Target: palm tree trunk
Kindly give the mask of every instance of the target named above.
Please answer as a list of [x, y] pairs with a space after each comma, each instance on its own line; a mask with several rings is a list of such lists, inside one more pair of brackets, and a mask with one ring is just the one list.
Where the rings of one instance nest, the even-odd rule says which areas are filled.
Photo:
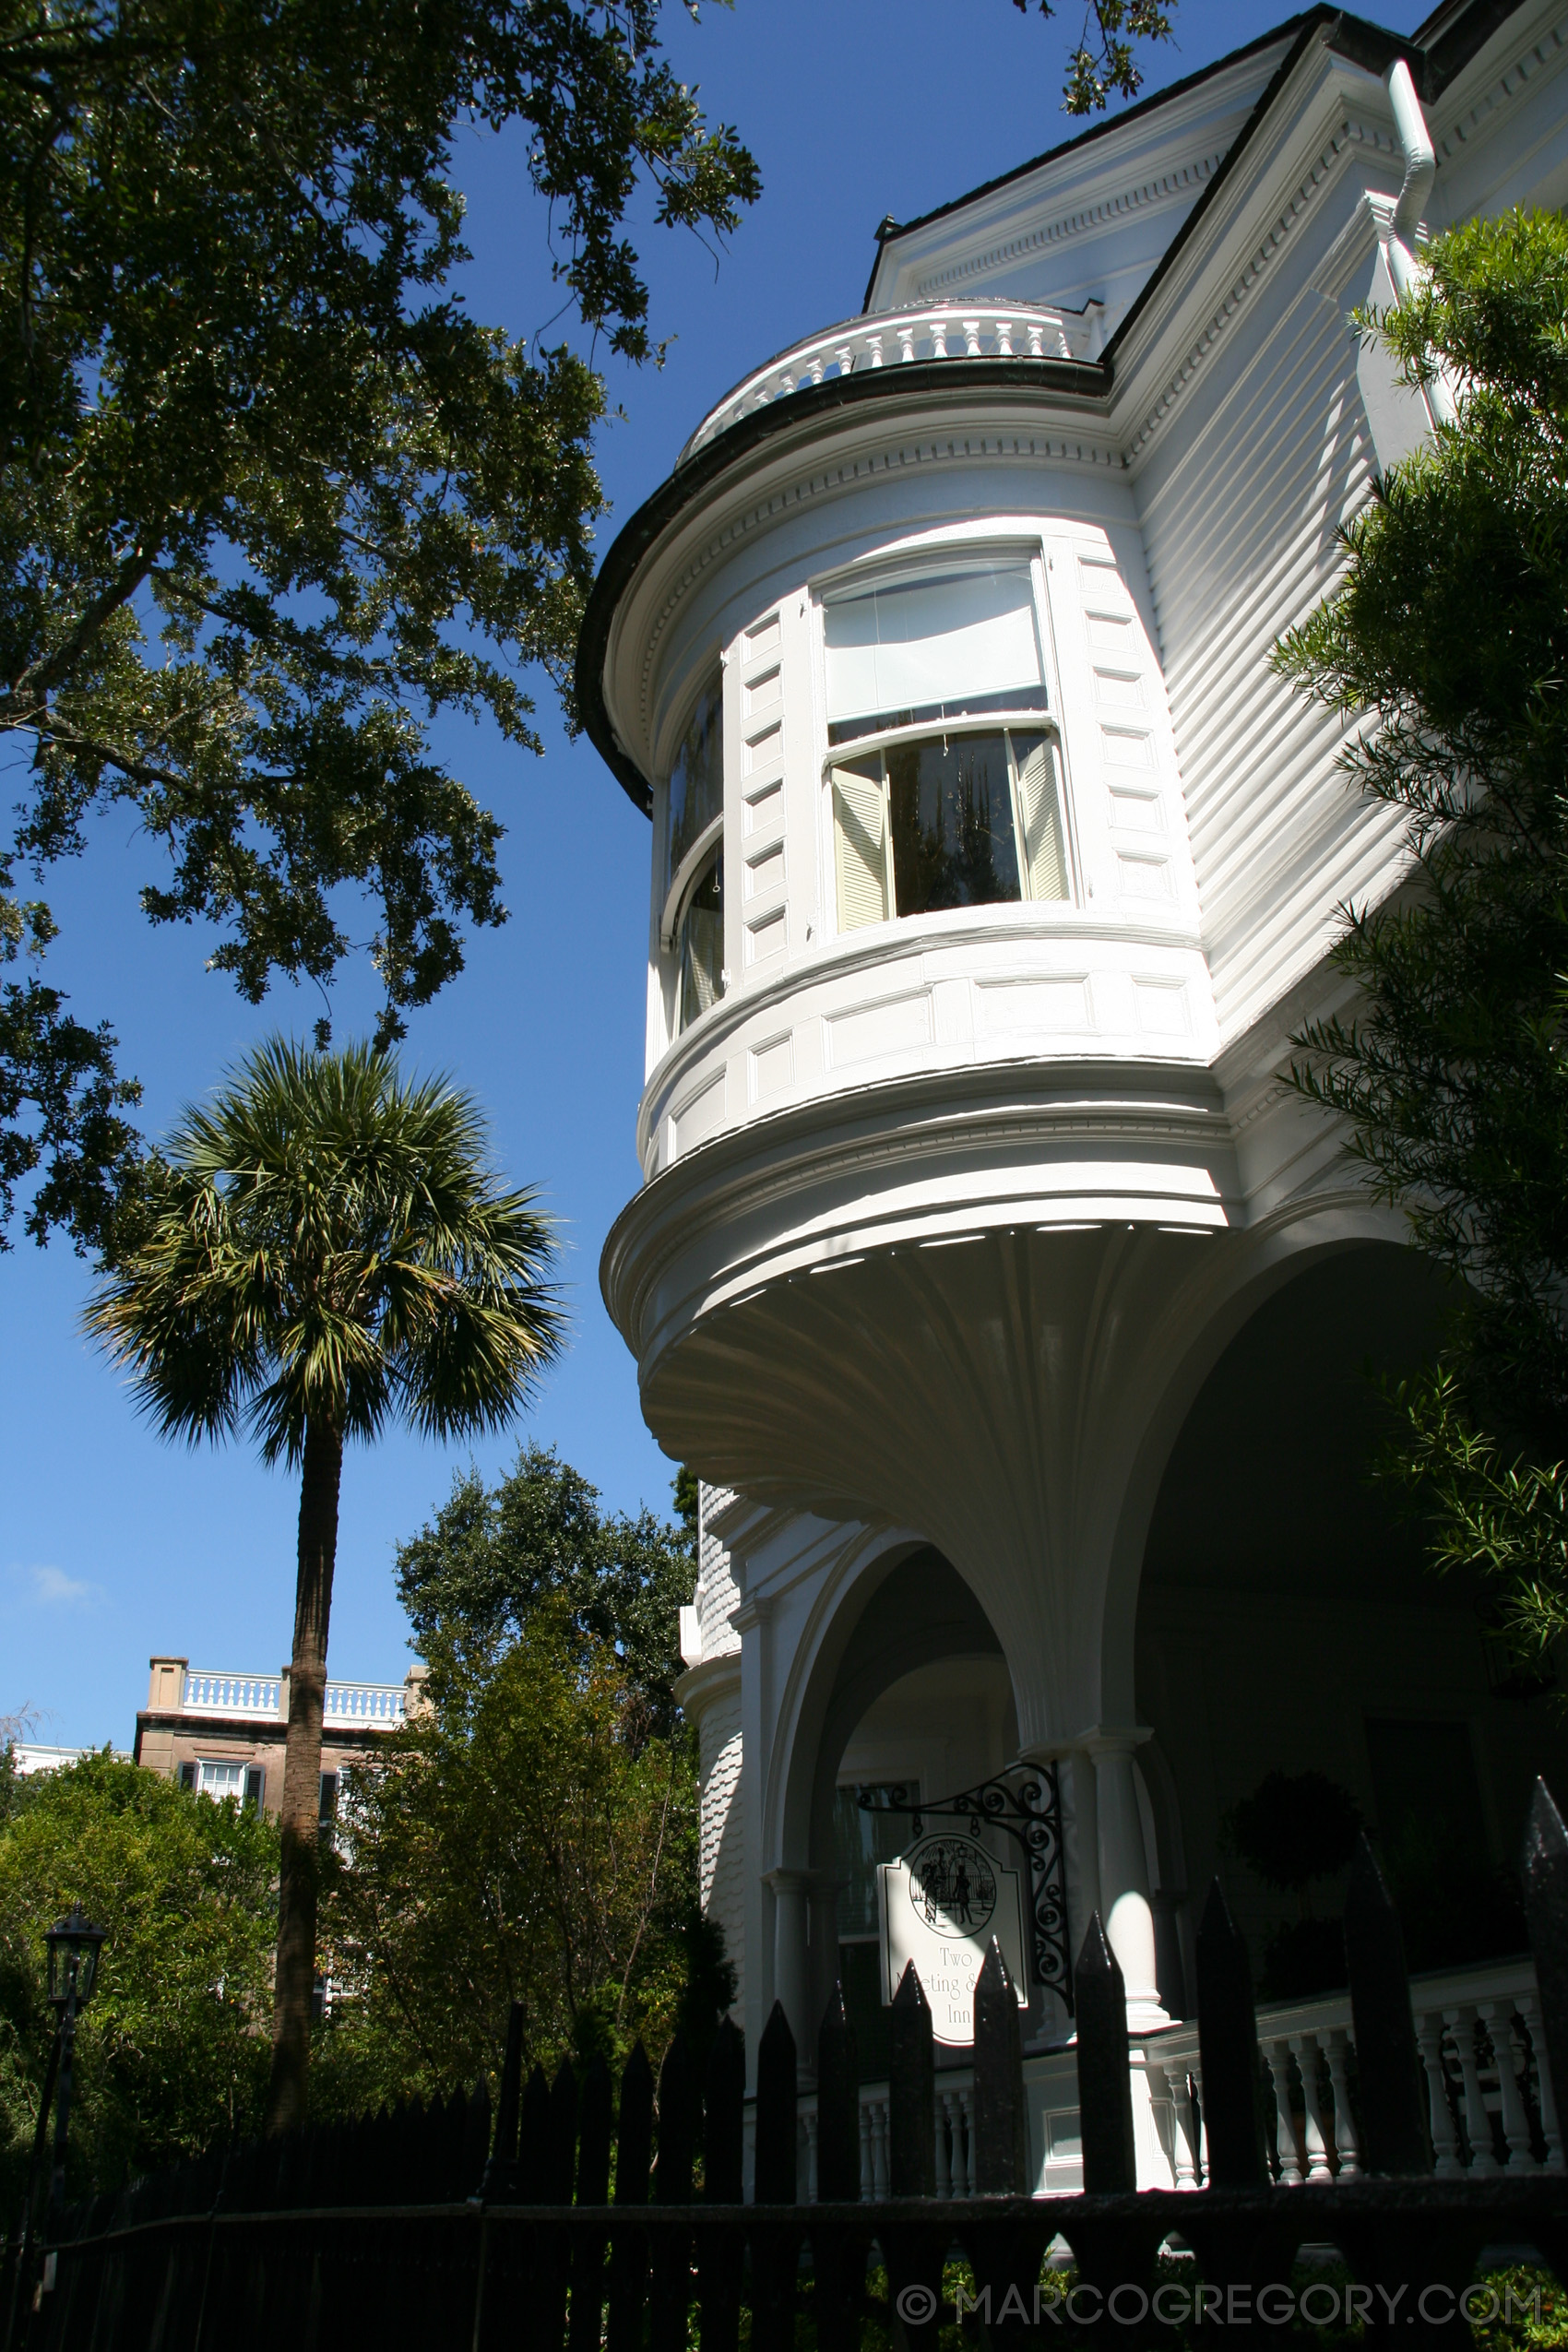
[[329, 1617], [335, 1561], [343, 1443], [340, 1429], [313, 1419], [306, 1429], [299, 1518], [296, 1601], [280, 1827], [279, 1918], [276, 1958], [272, 2061], [264, 2130], [272, 2134], [303, 2125], [306, 2119], [310, 2044], [315, 1966], [322, 1740]]

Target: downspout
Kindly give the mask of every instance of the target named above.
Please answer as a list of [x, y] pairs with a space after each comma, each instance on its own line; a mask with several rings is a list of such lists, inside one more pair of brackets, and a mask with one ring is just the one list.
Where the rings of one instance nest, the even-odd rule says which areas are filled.
[[[1412, 250], [1435, 177], [1437, 158], [1407, 60], [1399, 58], [1385, 76], [1405, 172], [1384, 247], [1396, 299], [1402, 304], [1419, 286], [1422, 272]], [[1424, 386], [1428, 405], [1436, 422], [1451, 424], [1457, 421], [1451, 385], [1441, 372]]]

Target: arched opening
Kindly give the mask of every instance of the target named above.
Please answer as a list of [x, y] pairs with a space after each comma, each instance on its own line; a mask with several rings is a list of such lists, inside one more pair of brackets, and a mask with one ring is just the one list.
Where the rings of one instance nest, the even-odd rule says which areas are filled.
[[[816, 1899], [812, 1903], [808, 1975], [813, 2028], [837, 1977], [858, 2033], [862, 2075], [875, 2079], [886, 2071], [886, 2018], [882, 1980], [876, 1871], [911, 1842], [911, 1819], [891, 1804], [936, 1801], [993, 1776], [1016, 1752], [1016, 1716], [1008, 1669], [997, 1635], [970, 1587], [940, 1552], [926, 1545], [909, 1552], [880, 1578], [828, 1670], [830, 1681], [810, 1716], [818, 1725], [812, 1755], [797, 1754], [791, 1776], [801, 1796], [809, 1791], [809, 1855]], [[1019, 1858], [998, 1847], [997, 1859], [1015, 1869]], [[871, 1811], [859, 1803], [862, 1790], [877, 1800]]]
[[1315, 1261], [1268, 1298], [1229, 1342], [1197, 1393], [1167, 1463], [1146, 1538], [1135, 1629], [1139, 1719], [1153, 1729], [1178, 1837], [1185, 1883], [1168, 1889], [1191, 1976], [1193, 1928], [1210, 1878], [1218, 1869], [1251, 1947], [1261, 1998], [1286, 2000], [1344, 1981], [1336, 1928], [1342, 1887], [1334, 1869], [1307, 1873], [1314, 1835], [1338, 1802], [1307, 1774], [1342, 1792], [1377, 1839], [1402, 1906], [1412, 1967], [1462, 1965], [1518, 1940], [1509, 1885], [1533, 1774], [1568, 1782], [1568, 1740], [1548, 1697], [1510, 1692], [1487, 1637], [1479, 1580], [1431, 1573], [1419, 1532], [1372, 1473], [1393, 1426], [1374, 1381], [1408, 1373], [1432, 1355], [1448, 1297], [1439, 1277], [1412, 1250], [1369, 1242]]

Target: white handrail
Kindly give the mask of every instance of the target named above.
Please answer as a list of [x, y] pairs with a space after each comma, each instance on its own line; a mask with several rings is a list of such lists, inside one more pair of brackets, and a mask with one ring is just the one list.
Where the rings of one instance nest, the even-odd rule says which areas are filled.
[[[253, 1719], [262, 1717], [279, 1718], [284, 1712], [284, 1681], [282, 1675], [257, 1675], [210, 1670], [186, 1670], [181, 1702], [183, 1712], [220, 1717]], [[325, 1687], [324, 1721], [330, 1726], [393, 1729], [405, 1720], [407, 1694], [405, 1685], [329, 1681]]]
[[993, 359], [1047, 361], [1098, 359], [1103, 340], [1103, 307], [1097, 300], [1079, 313], [1016, 303], [951, 305], [863, 315], [826, 329], [778, 355], [742, 380], [704, 420], [683, 447], [677, 462], [683, 462], [741, 417], [823, 380], [924, 361]]

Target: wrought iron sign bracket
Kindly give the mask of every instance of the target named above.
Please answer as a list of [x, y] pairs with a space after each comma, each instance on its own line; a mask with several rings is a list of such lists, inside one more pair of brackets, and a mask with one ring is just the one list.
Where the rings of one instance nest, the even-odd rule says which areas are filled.
[[907, 1814], [918, 1837], [925, 1819], [965, 1820], [976, 1837], [987, 1827], [1002, 1831], [1022, 1847], [1028, 1865], [1030, 1958], [1034, 1983], [1057, 1993], [1071, 2015], [1074, 2002], [1059, 1776], [1055, 1763], [1004, 1765], [1002, 1773], [964, 1791], [925, 1804], [909, 1800], [904, 1783], [861, 1790], [861, 1809]]

